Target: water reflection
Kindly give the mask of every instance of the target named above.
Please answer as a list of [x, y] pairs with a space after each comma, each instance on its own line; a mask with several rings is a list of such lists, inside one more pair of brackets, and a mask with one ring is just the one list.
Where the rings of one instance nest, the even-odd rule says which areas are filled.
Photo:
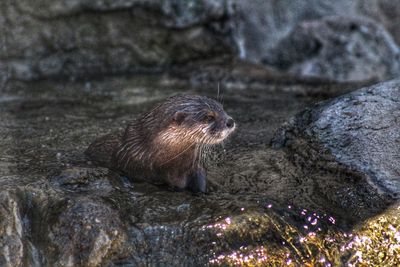
[[[224, 248], [217, 248], [209, 264], [217, 266], [223, 265], [236, 266], [326, 266], [326, 267], [343, 265], [348, 266], [397, 266], [400, 262], [400, 227], [399, 206], [386, 214], [369, 220], [353, 232], [345, 232], [336, 227], [334, 218], [325, 214], [321, 215], [301, 209], [295, 209], [302, 219], [293, 221], [294, 215], [277, 217], [275, 213], [267, 212], [262, 215], [258, 213], [240, 215], [235, 217], [227, 217], [205, 227], [213, 228], [219, 238], [240, 240], [242, 242], [238, 249], [224, 251]], [[258, 241], [259, 245], [246, 245], [246, 236]], [[271, 244], [271, 238], [265, 239], [266, 232], [273, 235], [277, 242]], [[293, 209], [291, 204], [288, 208]]]

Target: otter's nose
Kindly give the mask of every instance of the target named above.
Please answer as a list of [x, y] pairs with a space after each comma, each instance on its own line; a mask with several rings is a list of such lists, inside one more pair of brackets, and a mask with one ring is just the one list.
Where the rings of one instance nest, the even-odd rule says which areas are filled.
[[226, 123], [226, 126], [229, 128], [233, 128], [235, 125], [235, 123], [233, 119], [231, 118], [229, 118]]

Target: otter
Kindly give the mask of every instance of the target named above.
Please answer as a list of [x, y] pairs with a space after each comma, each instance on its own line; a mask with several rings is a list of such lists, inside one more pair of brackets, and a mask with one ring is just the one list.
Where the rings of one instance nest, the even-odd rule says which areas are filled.
[[125, 131], [121, 133], [106, 135], [95, 140], [87, 149], [85, 153], [92, 161], [116, 171], [133, 179], [138, 179], [157, 184], [166, 184], [177, 190], [189, 189], [194, 192], [206, 193], [206, 175], [204, 163], [205, 152], [212, 146], [225, 140], [235, 129], [235, 122], [224, 110], [220, 103], [210, 98], [203, 96], [185, 94], [173, 96], [160, 103], [148, 112], [140, 116], [128, 125]]

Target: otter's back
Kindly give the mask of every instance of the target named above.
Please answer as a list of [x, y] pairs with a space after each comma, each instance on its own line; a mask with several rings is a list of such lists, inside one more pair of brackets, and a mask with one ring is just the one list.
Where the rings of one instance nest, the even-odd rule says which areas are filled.
[[121, 143], [122, 133], [112, 133], [98, 138], [92, 143], [90, 144], [85, 153], [91, 160], [104, 167], [111, 168], [112, 166], [112, 156], [114, 152], [118, 149]]

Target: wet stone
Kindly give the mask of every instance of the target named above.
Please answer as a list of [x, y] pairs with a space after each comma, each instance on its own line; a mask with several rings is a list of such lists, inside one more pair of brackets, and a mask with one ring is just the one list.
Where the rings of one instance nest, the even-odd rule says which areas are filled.
[[49, 229], [48, 238], [50, 247], [47, 248], [47, 252], [51, 252], [48, 258], [50, 265], [67, 266], [97, 266], [113, 255], [115, 249], [118, 249], [124, 238], [124, 231], [118, 215], [106, 203], [81, 197], [73, 200], [65, 201], [61, 207], [62, 211], [55, 219], [53, 224], [49, 224]]
[[363, 208], [359, 215], [368, 210], [380, 209], [384, 206], [400, 198], [400, 133], [399, 129], [400, 107], [400, 80], [393, 80], [355, 91], [332, 100], [320, 103], [300, 113], [278, 131], [272, 143], [276, 147], [284, 148], [291, 159], [295, 161], [302, 170], [310, 175], [318, 185], [322, 194], [326, 195], [330, 200], [348, 210]]
[[61, 188], [65, 190], [71, 190], [71, 192], [86, 192], [92, 190], [96, 193], [105, 194], [109, 193], [113, 188], [110, 183], [109, 178], [117, 174], [113, 174], [111, 170], [100, 168], [96, 169], [84, 167], [72, 167], [64, 170], [58, 175], [54, 176], [51, 180], [54, 185]]
[[23, 232], [23, 223], [21, 218], [18, 204], [17, 199], [14, 195], [9, 192], [4, 192], [0, 192], [0, 265], [9, 267], [14, 266], [20, 266], [23, 261], [23, 242], [22, 238]]

